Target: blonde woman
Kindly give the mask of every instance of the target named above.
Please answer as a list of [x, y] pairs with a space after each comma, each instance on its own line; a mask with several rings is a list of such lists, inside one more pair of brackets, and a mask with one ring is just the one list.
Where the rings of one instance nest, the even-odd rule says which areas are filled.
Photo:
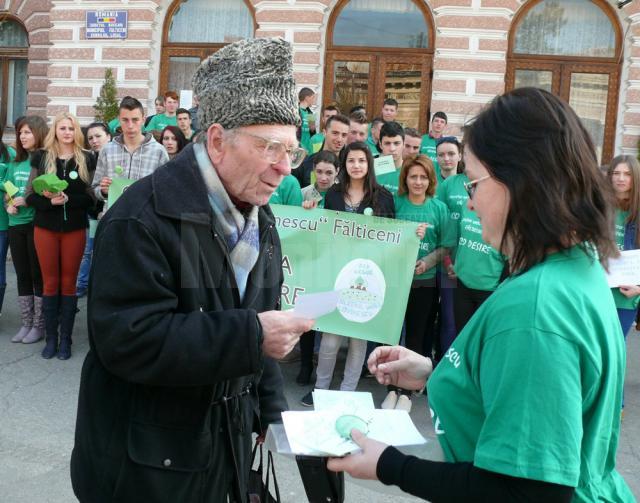
[[[56, 355], [63, 361], [71, 356], [71, 338], [77, 305], [76, 286], [77, 275], [84, 248], [88, 223], [87, 210], [95, 203], [90, 189], [95, 166], [95, 158], [90, 152], [83, 149], [84, 140], [78, 120], [70, 113], [60, 113], [55, 118], [44, 143], [44, 148], [34, 153], [31, 158], [31, 172], [27, 190], [27, 204], [35, 209], [34, 224], [34, 241], [43, 278], [43, 307], [45, 322], [45, 335], [46, 345], [42, 353], [43, 358], [49, 359]], [[61, 179], [67, 181], [68, 186], [63, 192], [55, 193], [44, 191], [42, 195], [33, 192], [32, 185], [33, 179], [45, 173], [54, 173]], [[60, 326], [60, 334], [58, 338], [58, 322]]]

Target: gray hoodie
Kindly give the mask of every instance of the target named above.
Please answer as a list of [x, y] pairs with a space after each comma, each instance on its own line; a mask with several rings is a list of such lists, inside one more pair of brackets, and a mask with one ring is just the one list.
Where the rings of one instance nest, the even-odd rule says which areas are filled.
[[[138, 180], [152, 173], [159, 167], [169, 161], [169, 157], [164, 147], [154, 139], [152, 133], [145, 133], [143, 142], [132, 152], [128, 150], [123, 141], [123, 135], [117, 136], [100, 150], [92, 186], [97, 199], [101, 201], [107, 201], [100, 189], [100, 180], [104, 177], [114, 178], [122, 177], [134, 180]], [[116, 168], [119, 164], [122, 168], [122, 174], [116, 174]]]

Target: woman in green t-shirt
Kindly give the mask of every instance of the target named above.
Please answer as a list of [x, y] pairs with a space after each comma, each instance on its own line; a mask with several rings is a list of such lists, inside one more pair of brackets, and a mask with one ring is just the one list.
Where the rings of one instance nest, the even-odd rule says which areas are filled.
[[5, 193], [5, 203], [9, 217], [8, 222], [8, 238], [12, 259], [16, 274], [19, 307], [21, 319], [21, 327], [12, 338], [12, 342], [34, 343], [44, 338], [44, 322], [42, 293], [43, 283], [34, 241], [34, 227], [33, 222], [35, 210], [27, 204], [25, 196], [31, 170], [30, 159], [31, 154], [42, 147], [49, 128], [40, 116], [28, 116], [19, 120], [16, 126], [17, 135], [15, 159], [7, 167], [3, 182], [10, 182], [19, 190], [9, 198]]
[[[616, 206], [615, 231], [616, 243], [620, 251], [640, 248], [640, 233], [638, 227], [638, 222], [640, 218], [640, 165], [635, 157], [628, 155], [622, 155], [613, 159], [607, 171], [607, 176], [612, 185], [616, 198]], [[630, 329], [635, 318], [640, 296], [640, 285], [623, 285], [618, 288], [611, 288], [614, 298], [623, 333], [625, 337]]]
[[[431, 357], [435, 338], [435, 325], [438, 309], [438, 290], [436, 286], [436, 267], [449, 250], [455, 243], [455, 233], [451, 232], [449, 212], [445, 204], [434, 197], [437, 184], [436, 174], [433, 163], [427, 155], [417, 155], [404, 161], [399, 176], [398, 194], [394, 199], [397, 219], [418, 222], [418, 236], [421, 240], [415, 267], [414, 276], [405, 312], [405, 343], [406, 347], [422, 355]], [[411, 410], [411, 390], [391, 389], [382, 404], [382, 408], [406, 410]]]
[[[434, 428], [447, 462], [420, 460], [371, 439], [352, 429], [352, 436], [362, 451], [344, 458], [329, 460], [328, 469], [348, 471], [353, 477], [378, 479], [425, 499], [444, 503], [458, 501], [635, 502], [634, 496], [615, 468], [625, 367], [625, 348], [616, 311], [603, 266], [617, 251], [610, 230], [614, 193], [599, 171], [593, 140], [570, 105], [540, 88], [519, 88], [497, 97], [465, 130], [465, 160], [469, 206], [482, 221], [482, 239], [508, 258], [512, 273], [479, 309], [439, 363], [429, 380], [427, 395]], [[401, 347], [377, 347], [367, 362], [379, 382], [417, 389], [422, 388], [433, 367], [429, 359]]]

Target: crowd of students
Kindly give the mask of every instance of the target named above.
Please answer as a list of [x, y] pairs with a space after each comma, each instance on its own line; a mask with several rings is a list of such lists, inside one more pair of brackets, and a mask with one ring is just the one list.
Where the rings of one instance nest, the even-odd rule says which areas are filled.
[[[292, 172], [273, 195], [271, 203], [362, 213], [369, 207], [374, 215], [416, 222], [421, 240], [402, 331], [398, 336], [406, 347], [437, 362], [446, 355], [454, 340], [475, 313], [509, 274], [507, 258], [482, 239], [482, 225], [477, 213], [466, 204], [475, 187], [465, 173], [462, 145], [455, 136], [445, 136], [448, 116], [443, 112], [433, 113], [428, 133], [422, 134], [397, 122], [398, 102], [393, 99], [385, 100], [379, 116], [369, 122], [360, 106], [353, 107], [346, 117], [333, 104], [323, 108], [318, 132], [309, 129], [310, 104], [315, 100], [309, 89], [303, 89], [299, 94], [302, 123], [299, 133], [302, 145], [309, 149], [309, 155], [300, 167]], [[604, 172], [618, 195], [616, 234], [620, 250], [637, 248], [640, 238], [635, 231], [640, 203], [640, 166], [633, 156], [622, 156], [614, 159]], [[304, 387], [312, 383], [314, 345], [318, 352], [315, 389], [328, 389], [331, 383], [337, 354], [344, 338], [334, 334], [310, 332], [304, 335], [300, 343], [300, 369], [296, 382]], [[340, 390], [355, 391], [361, 376], [370, 375], [362, 365], [376, 345], [349, 338], [346, 362]], [[626, 335], [634, 321], [640, 296], [640, 287], [631, 285], [613, 289], [622, 328]], [[411, 391], [390, 386], [381, 408], [411, 409]], [[390, 156], [397, 170], [375, 176], [375, 157]], [[303, 406], [313, 406], [312, 390], [300, 399]], [[296, 361], [299, 354], [293, 354], [283, 361]]]
[[[0, 129], [0, 189], [3, 199], [0, 209], [0, 310], [3, 304], [6, 287], [6, 260], [8, 248], [15, 268], [21, 325], [11, 342], [30, 344], [45, 340], [42, 357], [49, 360], [55, 356], [62, 360], [70, 359], [73, 330], [78, 298], [87, 294], [94, 235], [99, 217], [106, 209], [110, 185], [115, 177], [137, 180], [148, 175], [179, 153], [197, 135], [192, 126], [191, 111], [177, 108], [177, 95], [171, 91], [156, 101], [156, 115], [145, 124], [144, 108], [136, 98], [126, 97], [121, 101], [117, 118], [109, 124], [96, 122], [82, 128], [74, 115], [65, 112], [56, 115], [49, 128], [43, 118], [36, 116], [21, 117], [15, 122], [16, 140], [14, 146], [3, 144]], [[60, 192], [34, 191], [32, 180], [44, 174], [53, 174], [67, 182], [67, 188]]]

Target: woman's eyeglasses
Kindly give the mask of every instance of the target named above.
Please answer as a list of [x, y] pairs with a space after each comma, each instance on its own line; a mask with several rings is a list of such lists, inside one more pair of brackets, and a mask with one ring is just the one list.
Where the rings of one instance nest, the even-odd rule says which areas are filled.
[[477, 184], [487, 179], [491, 178], [491, 175], [487, 175], [485, 176], [477, 179], [466, 183], [464, 183], [464, 187], [468, 195], [469, 199], [473, 199], [473, 197], [475, 193], [477, 188]]

